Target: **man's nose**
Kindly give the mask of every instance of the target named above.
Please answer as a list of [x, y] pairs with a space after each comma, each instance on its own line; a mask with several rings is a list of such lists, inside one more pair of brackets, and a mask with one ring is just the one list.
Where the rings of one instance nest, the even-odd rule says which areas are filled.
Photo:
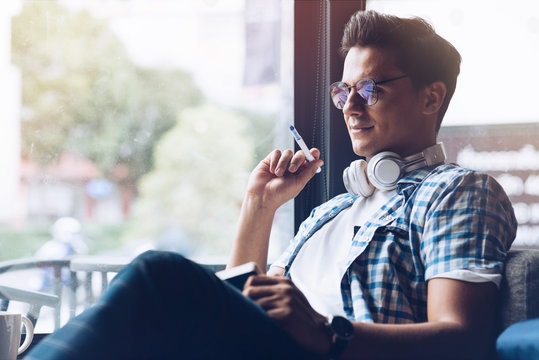
[[343, 107], [342, 111], [345, 116], [355, 115], [359, 113], [363, 113], [365, 109], [365, 105], [364, 101], [360, 97], [360, 96], [355, 89], [351, 89], [346, 101]]

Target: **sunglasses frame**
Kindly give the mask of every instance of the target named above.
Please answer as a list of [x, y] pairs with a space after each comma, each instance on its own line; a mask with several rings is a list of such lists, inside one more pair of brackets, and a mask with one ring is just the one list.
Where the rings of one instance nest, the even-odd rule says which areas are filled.
[[[409, 76], [406, 73], [397, 77], [392, 78], [379, 81], [377, 81], [371, 78], [364, 78], [360, 79], [353, 85], [348, 85], [345, 83], [340, 81], [334, 83], [330, 85], [330, 95], [333, 103], [336, 108], [342, 110], [345, 104], [340, 101], [336, 103], [335, 98], [336, 94], [333, 90], [338, 89], [344, 91], [346, 88], [347, 94], [346, 99], [348, 99], [351, 93], [351, 88], [356, 88], [356, 92], [361, 98], [364, 105], [371, 106], [375, 105], [378, 101], [378, 85], [398, 80]], [[357, 88], [358, 84], [362, 82], [369, 82], [373, 84], [373, 92], [375, 99], [371, 104], [361, 95]]]

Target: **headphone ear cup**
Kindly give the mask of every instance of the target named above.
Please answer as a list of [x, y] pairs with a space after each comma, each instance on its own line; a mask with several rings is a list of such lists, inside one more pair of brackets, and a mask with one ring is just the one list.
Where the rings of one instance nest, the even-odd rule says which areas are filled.
[[402, 175], [402, 170], [404, 166], [404, 163], [399, 155], [395, 153], [386, 151], [378, 154], [371, 158], [368, 164], [367, 171], [367, 175], [373, 186], [381, 190], [391, 190], [396, 188], [398, 181]]
[[368, 165], [365, 160], [361, 159], [352, 162], [349, 167], [344, 170], [343, 175], [343, 180], [345, 187], [350, 194], [355, 195], [359, 195], [364, 197], [368, 197], [372, 195], [374, 191], [374, 187], [369, 181], [367, 175], [367, 169]]

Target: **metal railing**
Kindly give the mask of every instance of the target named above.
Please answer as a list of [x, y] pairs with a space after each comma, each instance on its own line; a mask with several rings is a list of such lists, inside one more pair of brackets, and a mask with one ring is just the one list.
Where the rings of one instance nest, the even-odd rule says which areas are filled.
[[[7, 311], [12, 302], [27, 304], [27, 315], [36, 326], [42, 307], [48, 307], [53, 309], [53, 328], [57, 329], [67, 320], [94, 303], [101, 293], [105, 291], [109, 284], [110, 277], [121, 270], [127, 263], [128, 259], [117, 259], [87, 257], [89, 258], [55, 259], [45, 260], [33, 258], [26, 258], [9, 261], [0, 262], [0, 310]], [[31, 289], [25, 280], [15, 284], [3, 284], [1, 275], [14, 274], [15, 271], [40, 270], [42, 276], [50, 276], [51, 285], [45, 290], [39, 290]], [[94, 291], [94, 274], [98, 274], [101, 280], [101, 285], [98, 292]], [[67, 318], [62, 318], [62, 309], [67, 307], [69, 310]], [[20, 279], [25, 279], [23, 274]], [[82, 297], [82, 301], [77, 300]]]
[[35, 326], [42, 306], [47, 306], [54, 309], [54, 329], [60, 328], [60, 321], [62, 290], [62, 269], [69, 269], [70, 260], [66, 259], [61, 259], [47, 260], [31, 258], [24, 258], [15, 260], [0, 262], [0, 275], [10, 272], [36, 269], [41, 270], [50, 270], [52, 279], [51, 293], [36, 291], [27, 288], [26, 284], [21, 284], [17, 286], [8, 286], [0, 283], [0, 309], [7, 310], [11, 301], [15, 301], [28, 304], [29, 308], [27, 315], [33, 322]]
[[[53, 311], [53, 329], [56, 330], [71, 318], [77, 315], [85, 309], [93, 305], [100, 296], [108, 287], [112, 278], [130, 262], [131, 258], [124, 257], [78, 256], [67, 259], [53, 259], [47, 260], [32, 258], [25, 258], [16, 260], [0, 262], [0, 310], [7, 310], [12, 302], [24, 303], [27, 307], [26, 315], [31, 319], [35, 326], [40, 317], [41, 307], [50, 307]], [[2, 282], [2, 276], [24, 270], [41, 270], [43, 274], [50, 275], [51, 283], [46, 290], [34, 290], [24, 281], [18, 281], [15, 285], [12, 283], [6, 284]], [[200, 264], [213, 272], [224, 269], [224, 265]], [[25, 279], [25, 275], [21, 275], [20, 279]]]

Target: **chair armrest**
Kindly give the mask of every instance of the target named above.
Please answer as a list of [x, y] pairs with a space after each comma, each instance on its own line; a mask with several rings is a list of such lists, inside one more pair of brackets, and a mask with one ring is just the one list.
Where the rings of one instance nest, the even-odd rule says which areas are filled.
[[21, 259], [4, 261], [0, 262], [0, 274], [11, 271], [24, 270], [36, 268], [64, 268], [69, 267], [70, 261], [69, 259], [53, 259], [49, 260], [34, 258], [23, 258]]
[[504, 276], [501, 284], [500, 317], [499, 330], [502, 331], [512, 324], [524, 320], [539, 317], [539, 249], [513, 249], [508, 252], [505, 268]]
[[0, 286], [0, 298], [11, 301], [15, 301], [22, 302], [30, 304], [37, 304], [41, 306], [47, 306], [53, 308], [57, 306], [60, 300], [57, 296], [34, 291], [26, 290], [5, 286]]

